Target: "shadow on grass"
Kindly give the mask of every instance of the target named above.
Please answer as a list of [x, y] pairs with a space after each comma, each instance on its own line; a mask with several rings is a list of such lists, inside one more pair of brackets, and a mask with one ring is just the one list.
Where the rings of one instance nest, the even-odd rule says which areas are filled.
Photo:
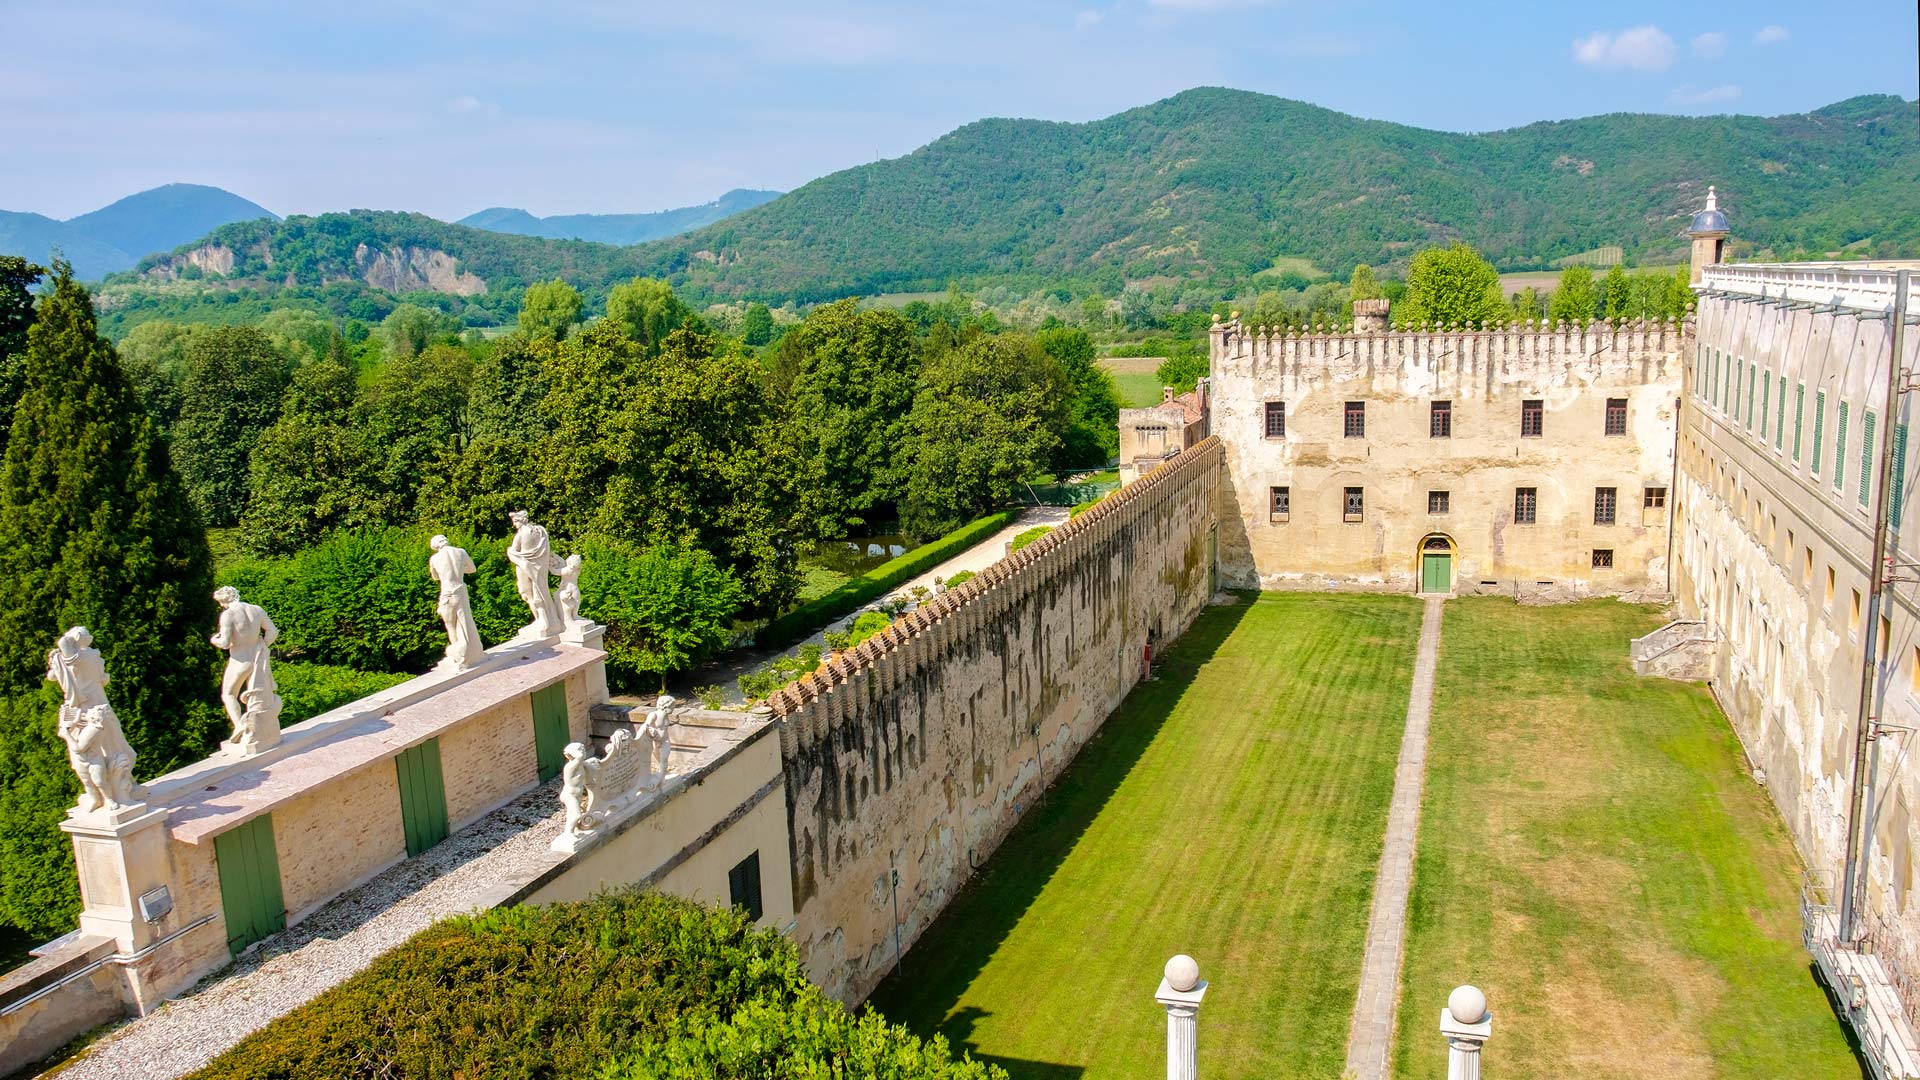
[[999, 1058], [980, 1052], [971, 1035], [985, 1011], [971, 1007], [955, 1010], [965, 989], [986, 966], [1148, 748], [1206, 663], [1232, 634], [1255, 602], [1255, 594], [1242, 594], [1234, 605], [1205, 608], [1191, 627], [1155, 663], [1155, 679], [1136, 685], [1060, 776], [902, 959], [901, 963], [869, 998], [868, 1005], [922, 1035], [938, 1034], [975, 1057], [1002, 1065], [1013, 1077], [1046, 1080], [1079, 1076], [1079, 1066]]

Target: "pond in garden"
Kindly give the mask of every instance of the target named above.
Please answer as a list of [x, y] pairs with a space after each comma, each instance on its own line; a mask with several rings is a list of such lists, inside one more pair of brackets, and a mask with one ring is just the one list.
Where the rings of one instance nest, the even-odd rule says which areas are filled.
[[802, 556], [803, 562], [850, 576], [862, 574], [919, 546], [919, 542], [902, 534], [879, 534], [870, 536], [852, 537], [839, 541], [820, 542], [811, 546]]

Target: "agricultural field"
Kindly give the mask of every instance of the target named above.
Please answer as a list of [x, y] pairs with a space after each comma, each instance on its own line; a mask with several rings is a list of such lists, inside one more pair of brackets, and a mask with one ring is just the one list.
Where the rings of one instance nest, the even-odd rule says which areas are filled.
[[1162, 397], [1161, 385], [1155, 373], [1159, 365], [1164, 361], [1164, 357], [1109, 357], [1098, 360], [1098, 364], [1113, 377], [1123, 407], [1145, 407], [1158, 403]]

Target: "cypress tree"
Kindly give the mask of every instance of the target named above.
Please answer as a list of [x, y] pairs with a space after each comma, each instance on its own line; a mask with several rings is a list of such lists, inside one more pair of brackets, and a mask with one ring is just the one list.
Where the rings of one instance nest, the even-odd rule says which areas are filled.
[[77, 623], [91, 629], [111, 676], [109, 695], [139, 757], [138, 772], [146, 777], [205, 754], [221, 725], [214, 679], [215, 654], [207, 640], [215, 619], [211, 555], [204, 534], [161, 437], [109, 345], [97, 332], [90, 296], [59, 263], [27, 337], [22, 389], [0, 471], [0, 582], [0, 755], [0, 921], [42, 934], [70, 926], [77, 902], [70, 851], [56, 824], [79, 790], [55, 733], [57, 696], [44, 686], [45, 656], [60, 631]]

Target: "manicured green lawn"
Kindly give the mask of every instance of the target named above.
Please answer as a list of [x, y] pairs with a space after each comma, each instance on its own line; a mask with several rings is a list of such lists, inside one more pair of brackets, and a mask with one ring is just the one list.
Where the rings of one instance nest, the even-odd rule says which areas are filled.
[[1703, 687], [1634, 676], [1627, 660], [1627, 641], [1662, 622], [1649, 611], [1606, 600], [1540, 609], [1488, 597], [1446, 603], [1395, 1051], [1395, 1076], [1425, 1080], [1447, 1074], [1437, 1015], [1453, 985], [1471, 981], [1486, 990], [1495, 1018], [1484, 1074], [1503, 1080], [1574, 1077], [1858, 1078], [1860, 1071], [1799, 946], [1798, 859], [1767, 795], [1749, 778], [1737, 740]]
[[1191, 952], [1212, 984], [1200, 1023], [1200, 1073], [1208, 1078], [1337, 1077], [1341, 1070], [1420, 623], [1420, 605], [1406, 598], [1272, 594], [1205, 613], [1164, 658], [1157, 681], [1136, 689], [1054, 789], [1027, 817], [872, 999], [882, 1013], [923, 1033], [937, 1032], [1021, 1077], [1136, 1078], [1160, 1074], [1165, 1054], [1165, 1014], [1151, 998], [1169, 955]]

